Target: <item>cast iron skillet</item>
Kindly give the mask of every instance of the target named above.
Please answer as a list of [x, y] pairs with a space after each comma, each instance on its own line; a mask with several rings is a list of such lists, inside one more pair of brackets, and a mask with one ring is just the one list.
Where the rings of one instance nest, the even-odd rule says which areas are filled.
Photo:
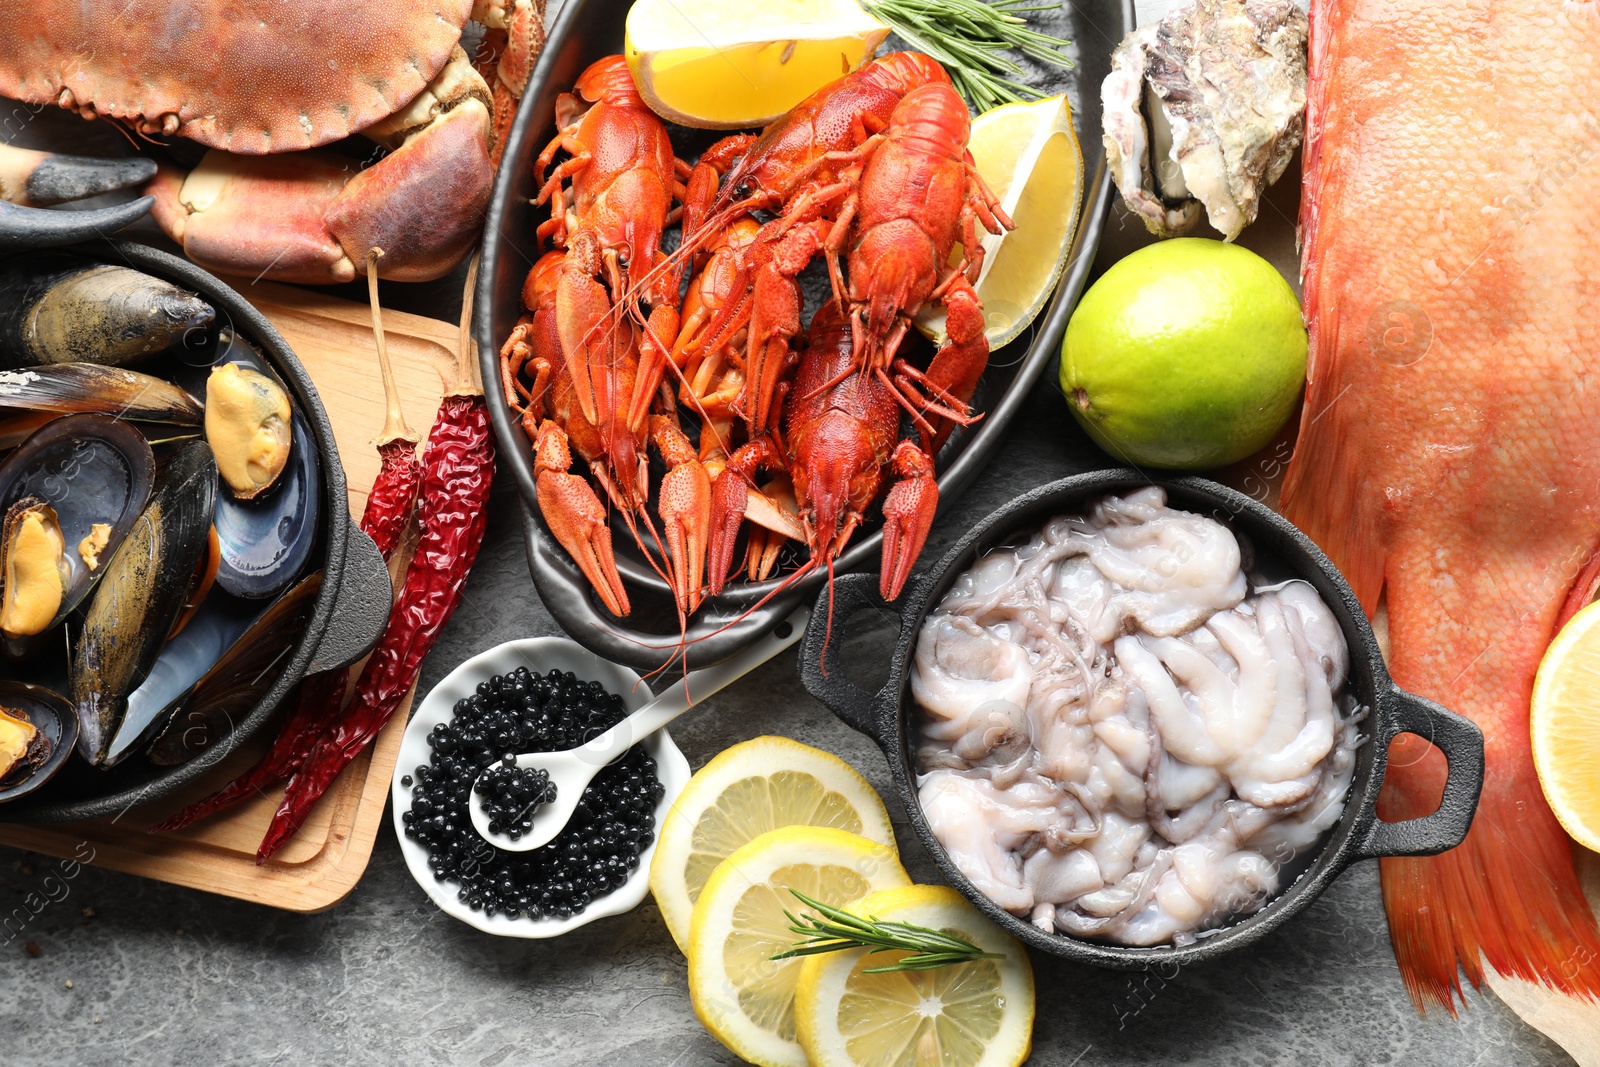
[[[627, 619], [613, 617], [593, 594], [586, 579], [548, 531], [537, 506], [532, 450], [499, 390], [498, 350], [522, 313], [521, 286], [540, 250], [533, 231], [549, 215], [529, 203], [537, 190], [534, 159], [554, 134], [554, 103], [591, 61], [621, 51], [627, 4], [613, 0], [565, 0], [510, 132], [489, 213], [477, 291], [474, 333], [500, 453], [521, 494], [529, 566], [542, 601], [564, 630], [599, 656], [643, 670], [659, 667], [677, 645], [678, 629], [668, 588], [634, 548], [621, 522], [612, 524], [617, 561], [634, 609]], [[1052, 29], [1078, 42], [1073, 54], [1078, 66], [1061, 81], [1074, 106], [1076, 130], [1084, 153], [1085, 201], [1070, 263], [1049, 307], [1024, 338], [994, 353], [973, 404], [985, 417], [968, 433], [957, 433], [939, 457], [941, 504], [955, 500], [988, 461], [1031, 388], [1054, 361], [1067, 320], [1087, 277], [1102, 233], [1111, 193], [1100, 134], [1099, 86], [1109, 68], [1110, 49], [1135, 25], [1131, 0], [1083, 0], [1049, 16]], [[821, 571], [798, 581], [737, 622], [736, 617], [776, 590], [778, 582], [732, 583], [723, 595], [706, 602], [688, 626], [688, 668], [723, 660], [773, 628], [826, 578]], [[882, 540], [875, 523], [858, 534], [836, 565], [839, 572], [878, 568]], [[710, 142], [714, 133], [691, 146], [696, 152]]]
[[[887, 682], [877, 693], [865, 693], [845, 678], [839, 652], [853, 614], [864, 608], [883, 608], [875, 575], [848, 575], [835, 583], [834, 624], [829, 635], [826, 600], [820, 598], [801, 646], [799, 660], [802, 683], [848, 724], [876, 740], [887, 757], [898, 797], [915, 831], [951, 884], [1004, 929], [1040, 950], [1082, 962], [1122, 969], [1206, 961], [1255, 941], [1310, 904], [1345, 868], [1358, 861], [1384, 856], [1436, 854], [1460, 844], [1470, 827], [1484, 775], [1483, 738], [1476, 725], [1432, 702], [1398, 688], [1390, 678], [1367, 619], [1342, 575], [1308, 537], [1271, 510], [1238, 492], [1195, 476], [1153, 477], [1130, 470], [1110, 470], [1077, 475], [1040, 487], [992, 514], [951, 549], [939, 563], [917, 577], [890, 611], [898, 614], [900, 631]], [[1048, 934], [995, 905], [963, 876], [932, 832], [918, 802], [913, 767], [908, 669], [922, 622], [957, 577], [988, 550], [1032, 535], [1051, 516], [1082, 511], [1086, 502], [1104, 493], [1135, 490], [1153, 484], [1165, 487], [1172, 505], [1215, 517], [1248, 538], [1265, 557], [1272, 557], [1315, 588], [1337, 617], [1349, 647], [1351, 693], [1369, 711], [1345, 810], [1301, 875], [1261, 911], [1183, 947], [1125, 947]], [[1376, 819], [1375, 805], [1384, 774], [1389, 743], [1401, 731], [1421, 735], [1443, 750], [1450, 769], [1439, 809], [1426, 817], [1393, 824]]]
[[[183, 259], [135, 243], [104, 241], [76, 246], [69, 251], [88, 259], [129, 266], [199, 293], [215, 307], [219, 324], [230, 324], [257, 346], [294, 393], [294, 402], [310, 429], [320, 456], [326, 516], [322, 549], [313, 558], [322, 560], [324, 579], [304, 632], [277, 681], [223, 743], [176, 767], [157, 767], [136, 754], [112, 770], [98, 771], [76, 759], [54, 780], [29, 797], [0, 806], [0, 822], [35, 823], [70, 821], [120, 815], [132, 807], [169, 795], [198, 778], [266, 724], [282, 700], [306, 675], [346, 665], [365, 654], [379, 637], [388, 617], [393, 588], [386, 566], [371, 539], [353, 524], [348, 513], [347, 486], [329, 420], [309, 376], [281, 336], [257, 310], [216, 277]], [[29, 235], [31, 244], [57, 243]]]

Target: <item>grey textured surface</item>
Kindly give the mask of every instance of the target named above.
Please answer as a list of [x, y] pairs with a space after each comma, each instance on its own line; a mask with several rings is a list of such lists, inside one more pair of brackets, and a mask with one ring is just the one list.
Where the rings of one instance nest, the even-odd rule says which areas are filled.
[[[64, 881], [57, 861], [0, 849], [0, 914], [9, 914], [31, 894], [54, 897], [18, 936], [0, 932], [0, 1065], [419, 1064], [664, 1067], [738, 1062], [700, 1028], [688, 1003], [683, 962], [652, 904], [551, 942], [505, 941], [481, 934], [437, 912], [405, 871], [386, 816], [367, 875], [346, 902], [319, 916], [296, 915], [86, 867]], [[1137, 978], [1035, 957], [1039, 1010], [1032, 1063], [1049, 1067], [1264, 1065], [1515, 1067], [1570, 1064], [1568, 1057], [1491, 996], [1473, 996], [1462, 1018], [1418, 1018], [1406, 999], [1390, 949], [1372, 864], [1346, 873], [1321, 900], [1264, 943], [1203, 968]], [[837, 753], [887, 790], [882, 755], [802, 692], [792, 650], [680, 720], [672, 732], [696, 768], [732, 742], [777, 732]], [[465, 598], [423, 673], [425, 689], [461, 660], [505, 639], [556, 632], [528, 579], [512, 490], [498, 485], [487, 541]], [[986, 475], [942, 520], [926, 553], [933, 559], [959, 530], [1025, 488], [1082, 468], [1094, 456], [1047, 381]], [[1290, 174], [1243, 242], [1292, 272], [1295, 174]], [[453, 287], [385, 286], [385, 302], [454, 319]], [[935, 871], [890, 803], [912, 876], [933, 881]], [[1112, 220], [1102, 265], [1143, 241], [1135, 223]], [[852, 648], [868, 669], [885, 645], [869, 631]], [[94, 129], [64, 115], [43, 115], [40, 124], [74, 132]]]

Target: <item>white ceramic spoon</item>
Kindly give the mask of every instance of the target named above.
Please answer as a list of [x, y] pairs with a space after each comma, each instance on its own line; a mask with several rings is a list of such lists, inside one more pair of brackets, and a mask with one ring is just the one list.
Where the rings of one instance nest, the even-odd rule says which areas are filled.
[[[588, 785], [598, 772], [641, 740], [658, 731], [692, 707], [753, 670], [800, 639], [809, 620], [810, 608], [803, 606], [793, 612], [769, 634], [727, 660], [693, 672], [610, 729], [578, 747], [564, 751], [524, 753], [514, 757], [517, 768], [542, 768], [556, 787], [556, 798], [535, 810], [531, 826], [514, 840], [506, 834], [490, 832], [490, 820], [474, 782], [470, 803], [472, 823], [479, 834], [496, 847], [508, 851], [530, 851], [548, 843], [562, 832]], [[490, 767], [504, 766], [499, 760]]]

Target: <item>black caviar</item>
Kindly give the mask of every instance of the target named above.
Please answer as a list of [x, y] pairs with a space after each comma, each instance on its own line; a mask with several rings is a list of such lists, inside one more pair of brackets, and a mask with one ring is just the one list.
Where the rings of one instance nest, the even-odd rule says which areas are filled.
[[489, 820], [489, 832], [497, 834], [503, 833], [512, 840], [518, 839], [532, 826], [533, 818], [539, 807], [555, 800], [558, 788], [550, 781], [547, 771], [532, 767], [518, 767], [513, 759], [508, 757], [504, 762], [493, 766], [481, 774], [474, 791], [483, 798], [484, 811]]
[[517, 918], [566, 918], [621, 886], [638, 866], [640, 853], [654, 841], [654, 811], [664, 792], [653, 761], [637, 745], [598, 773], [585, 791], [564, 831], [548, 844], [527, 853], [496, 849], [474, 831], [468, 806], [474, 781], [484, 769], [520, 752], [559, 751], [579, 746], [619, 722], [628, 713], [621, 697], [565, 672], [536, 673], [521, 668], [480, 683], [475, 694], [456, 703], [452, 722], [436, 726], [427, 737], [433, 752], [428, 764], [416, 767], [411, 809], [402, 815], [406, 834], [429, 849], [429, 866], [438, 880], [458, 882], [460, 899], [475, 910]]

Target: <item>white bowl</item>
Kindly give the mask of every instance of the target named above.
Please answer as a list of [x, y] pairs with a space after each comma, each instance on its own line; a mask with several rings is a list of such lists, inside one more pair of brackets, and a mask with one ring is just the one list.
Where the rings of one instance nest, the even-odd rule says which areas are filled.
[[[547, 637], [509, 641], [465, 661], [429, 692], [405, 730], [391, 788], [395, 831], [411, 875], [442, 911], [482, 931], [495, 935], [525, 938], [546, 938], [560, 935], [602, 917], [625, 913], [640, 904], [648, 893], [648, 873], [656, 841], [640, 853], [638, 866], [618, 889], [592, 901], [584, 910], [564, 919], [490, 916], [457, 900], [458, 882], [437, 880], [429, 866], [427, 848], [406, 835], [403, 816], [411, 807], [411, 787], [401, 785], [401, 779], [430, 762], [432, 751], [426, 738], [435, 725], [451, 721], [456, 702], [474, 693], [479, 682], [524, 667], [537, 672], [570, 671], [579, 679], [599, 682], [607, 691], [621, 695], [630, 714], [653, 699], [653, 694], [633, 670], [602, 659], [567, 638]], [[690, 777], [689, 764], [663, 728], [641, 743], [654, 762], [664, 791], [655, 811], [655, 833]]]

